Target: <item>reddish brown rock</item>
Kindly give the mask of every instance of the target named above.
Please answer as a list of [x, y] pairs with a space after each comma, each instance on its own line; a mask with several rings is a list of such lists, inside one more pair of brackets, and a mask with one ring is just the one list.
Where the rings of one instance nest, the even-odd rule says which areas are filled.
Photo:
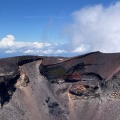
[[77, 85], [72, 85], [72, 86], [69, 90], [69, 92], [75, 95], [81, 96], [87, 92], [87, 89], [84, 85], [80, 84], [75, 84]]

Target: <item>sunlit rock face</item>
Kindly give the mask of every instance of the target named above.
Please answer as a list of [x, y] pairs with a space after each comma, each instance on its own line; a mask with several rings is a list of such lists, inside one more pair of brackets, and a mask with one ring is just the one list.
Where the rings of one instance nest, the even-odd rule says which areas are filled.
[[8, 58], [0, 59], [0, 107], [1, 105], [0, 112], [0, 120], [61, 120], [120, 120], [120, 53], [108, 53], [94, 52], [83, 55], [70, 58], [58, 57], [53, 57], [31, 56], [23, 56]]

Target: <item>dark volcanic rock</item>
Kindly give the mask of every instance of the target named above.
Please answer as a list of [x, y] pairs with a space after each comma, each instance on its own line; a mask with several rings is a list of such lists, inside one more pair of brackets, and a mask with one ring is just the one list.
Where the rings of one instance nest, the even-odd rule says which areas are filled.
[[[15, 90], [16, 89], [15, 86], [14, 86], [17, 81], [17, 80], [20, 76], [20, 73], [19, 66], [24, 64], [27, 63], [32, 62], [36, 60], [40, 60], [41, 58], [37, 56], [19, 56], [21, 57], [16, 57], [6, 58], [0, 59], [0, 102], [2, 107], [4, 103], [9, 101], [12, 95], [12, 94]], [[24, 85], [25, 85], [29, 82], [29, 78], [26, 76], [25, 75], [24, 82], [25, 80]]]
[[0, 59], [0, 102], [1, 106], [0, 113], [0, 120], [61, 120], [119, 120], [120, 118], [120, 57], [120, 53], [108, 53], [94, 52], [83, 55], [70, 58], [56, 57], [50, 57], [28, 56], [23, 56], [15, 57]]

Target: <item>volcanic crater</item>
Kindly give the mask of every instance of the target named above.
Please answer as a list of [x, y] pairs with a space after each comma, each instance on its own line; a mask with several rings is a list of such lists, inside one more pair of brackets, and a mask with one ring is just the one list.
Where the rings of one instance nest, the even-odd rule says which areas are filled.
[[65, 57], [26, 56], [21, 56], [6, 58], [1, 58], [0, 61], [0, 107], [1, 105], [0, 112], [0, 120], [61, 120], [120, 120], [120, 53], [102, 53], [98, 51], [97, 52], [93, 52], [78, 56], [69, 58]]

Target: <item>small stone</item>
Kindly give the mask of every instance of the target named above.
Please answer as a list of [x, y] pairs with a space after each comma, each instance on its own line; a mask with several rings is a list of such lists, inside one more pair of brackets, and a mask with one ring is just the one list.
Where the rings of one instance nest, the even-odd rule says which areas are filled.
[[46, 104], [47, 103], [50, 101], [50, 97], [47, 97], [45, 100]]
[[58, 107], [60, 105], [56, 102], [49, 102], [48, 105], [49, 109], [50, 108]]

